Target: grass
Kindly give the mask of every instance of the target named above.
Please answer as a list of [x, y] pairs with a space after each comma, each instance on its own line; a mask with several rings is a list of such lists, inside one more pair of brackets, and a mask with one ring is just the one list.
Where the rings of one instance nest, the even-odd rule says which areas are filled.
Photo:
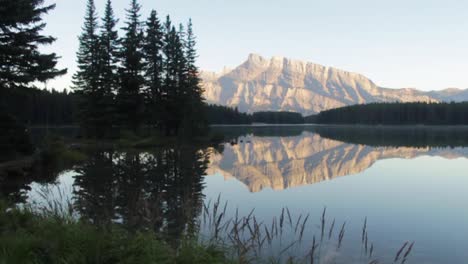
[[293, 215], [288, 208], [283, 208], [280, 215], [272, 219], [269, 223], [260, 221], [255, 215], [253, 210], [245, 216], [240, 216], [237, 210], [231, 218], [227, 212], [228, 204], [220, 202], [220, 197], [204, 205], [199, 221], [200, 232], [193, 234], [188, 234], [182, 238], [177, 248], [173, 248], [162, 239], [160, 235], [146, 229], [138, 231], [129, 231], [116, 224], [103, 227], [98, 227], [80, 220], [73, 208], [73, 203], [60, 197], [56, 200], [46, 199], [47, 194], [43, 193], [47, 203], [34, 207], [34, 205], [10, 208], [0, 201], [0, 263], [168, 263], [272, 263], [306, 263], [315, 264], [350, 263], [350, 251], [342, 255], [347, 259], [330, 257], [329, 252], [340, 253], [345, 242], [353, 248], [360, 251], [352, 263], [372, 264], [385, 263], [407, 264], [415, 242], [404, 242], [392, 259], [382, 259], [377, 256], [374, 244], [369, 238], [367, 227], [368, 222], [366, 217], [359, 237], [360, 243], [350, 245], [346, 232], [346, 221], [341, 224], [327, 219], [326, 208], [322, 212], [318, 226], [313, 225], [309, 215]]
[[[49, 201], [47, 205], [33, 209], [33, 207], [11, 208], [0, 202], [0, 263], [154, 263], [281, 263], [318, 263], [322, 264], [335, 263], [350, 263], [327, 256], [327, 252], [340, 252], [345, 239], [346, 221], [335, 230], [335, 218], [329, 225], [324, 208], [317, 230], [318, 235], [313, 234], [310, 246], [305, 234], [310, 222], [309, 215], [293, 216], [288, 208], [283, 208], [279, 217], [274, 217], [271, 223], [260, 222], [256, 217], [253, 210], [246, 216], [240, 217], [237, 209], [234, 217], [227, 217], [227, 203], [222, 204], [219, 199], [205, 205], [199, 223], [204, 232], [183, 238], [178, 248], [174, 249], [162, 239], [158, 239], [158, 234], [148, 230], [130, 231], [124, 229], [116, 224], [100, 228], [80, 220], [73, 211], [73, 203], [61, 204]], [[361, 250], [359, 261], [354, 263], [374, 264], [388, 263], [375, 256], [374, 244], [368, 240], [367, 217], [362, 228], [361, 244], [352, 246]], [[406, 264], [415, 243], [405, 242], [397, 252], [392, 263]]]
[[[201, 219], [201, 225], [209, 235], [206, 237], [213, 243], [221, 244], [231, 249], [232, 258], [241, 263], [256, 263], [260, 262], [271, 263], [306, 263], [315, 264], [350, 263], [349, 252], [344, 253], [345, 263], [342, 259], [326, 256], [328, 252], [340, 253], [343, 249], [343, 244], [346, 240], [346, 222], [344, 222], [335, 229], [335, 219], [328, 221], [325, 207], [322, 212], [318, 228], [314, 232], [314, 226], [309, 215], [293, 215], [288, 208], [283, 208], [280, 215], [273, 218], [270, 223], [262, 222], [256, 218], [253, 210], [246, 216], [240, 217], [237, 209], [233, 217], [227, 217], [227, 203], [222, 204], [219, 196], [217, 200], [208, 202], [204, 207]], [[389, 262], [388, 256], [385, 260], [375, 255], [374, 243], [370, 241], [367, 228], [367, 218], [365, 218], [362, 230], [361, 243], [347, 245], [349, 247], [360, 251], [358, 259], [351, 263], [375, 264]], [[404, 264], [408, 262], [414, 243], [404, 242], [403, 246], [398, 250], [392, 263]]]
[[[392, 259], [379, 257], [373, 243], [369, 238], [367, 217], [364, 221], [361, 231], [358, 235], [358, 239], [351, 239], [345, 222], [339, 222], [328, 217], [325, 207], [316, 226], [310, 215], [294, 214], [287, 208], [283, 208], [280, 214], [267, 222], [257, 219], [254, 209], [242, 217], [237, 209], [234, 214], [228, 212], [228, 202], [222, 203], [220, 197], [203, 205], [198, 221], [198, 228], [195, 234], [186, 234], [176, 248], [164, 241], [164, 235], [143, 229], [139, 231], [129, 231], [117, 224], [98, 227], [81, 219], [75, 209], [73, 201], [68, 199], [64, 190], [59, 189], [57, 194], [45, 191], [39, 193], [45, 204], [33, 203], [17, 207], [10, 207], [0, 201], [0, 264], [7, 263], [180, 263], [305, 263], [317, 264], [348, 263], [341, 258], [330, 258], [329, 253], [337, 253], [345, 257], [354, 257], [353, 263], [371, 264], [386, 263], [408, 263], [415, 242], [405, 242]], [[350, 256], [349, 248], [356, 250], [355, 256]], [[343, 248], [349, 250], [343, 253]]]
[[104, 229], [99, 228], [64, 216], [45, 214], [38, 215], [27, 209], [15, 209], [7, 208], [3, 202], [0, 206], [0, 263], [97, 263], [143, 263], [227, 263], [224, 252], [213, 245], [206, 246], [193, 240], [187, 240], [183, 242], [178, 250], [171, 249], [165, 242], [157, 239], [157, 235], [149, 231], [143, 232], [128, 232], [116, 226]]

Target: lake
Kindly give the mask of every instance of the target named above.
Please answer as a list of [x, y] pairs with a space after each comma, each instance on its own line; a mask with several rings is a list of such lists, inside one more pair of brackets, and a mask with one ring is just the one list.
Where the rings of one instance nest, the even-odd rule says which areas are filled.
[[[2, 192], [16, 198], [19, 203], [26, 203], [39, 208], [50, 205], [52, 200], [71, 204], [76, 210], [76, 215], [97, 224], [118, 223], [130, 229], [152, 229], [176, 246], [181, 235], [200, 232], [202, 237], [211, 238], [214, 232], [225, 240], [234, 239], [227, 236], [223, 230], [231, 230], [236, 218], [247, 217], [249, 224], [238, 237], [249, 243], [262, 244], [263, 249], [253, 254], [284, 260], [291, 256], [304, 261], [312, 248], [314, 237], [319, 247], [316, 253], [320, 263], [368, 263], [375, 258], [387, 263], [393, 263], [395, 256], [404, 243], [408, 242], [399, 257], [398, 263], [402, 262], [410, 244], [414, 243], [405, 263], [466, 263], [468, 235], [466, 203], [468, 199], [468, 127], [410, 127], [324, 126], [306, 125], [301, 126], [223, 126], [212, 128], [216, 133], [224, 135], [225, 141], [217, 146], [177, 146], [139, 151], [95, 150], [87, 153], [87, 159], [79, 164], [65, 165], [40, 177], [33, 175], [28, 179], [2, 188]], [[250, 229], [250, 222], [253, 229], [261, 230], [263, 237]], [[255, 239], [265, 241], [250, 241], [252, 233], [257, 234]]]

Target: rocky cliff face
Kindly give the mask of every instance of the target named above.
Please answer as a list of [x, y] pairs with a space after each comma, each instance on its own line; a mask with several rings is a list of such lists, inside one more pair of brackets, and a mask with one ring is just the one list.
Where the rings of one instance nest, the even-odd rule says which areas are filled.
[[468, 93], [463, 90], [453, 90], [442, 92], [424, 92], [413, 89], [395, 89], [381, 88], [362, 75], [316, 64], [293, 60], [281, 57], [274, 57], [270, 59], [266, 59], [258, 55], [251, 54], [246, 62], [231, 71], [224, 71], [220, 74], [204, 72], [202, 76], [205, 90], [205, 96], [208, 102], [235, 107], [244, 112], [267, 111], [293, 111], [302, 113], [306, 115], [317, 113], [323, 110], [354, 104], [388, 101], [400, 101], [404, 102], [417, 101], [431, 101], [452, 100], [460, 94], [468, 98]]
[[409, 159], [424, 155], [437, 156], [448, 158], [467, 157], [468, 153], [459, 149], [442, 149], [399, 147], [392, 148], [388, 147], [373, 147], [362, 145], [349, 144], [321, 137], [315, 133], [304, 132], [301, 136], [289, 137], [259, 137], [249, 136], [242, 138], [237, 145], [225, 144], [223, 154], [212, 154], [208, 174], [221, 173], [226, 178], [234, 178], [245, 184], [251, 192], [258, 192], [265, 188], [271, 188], [275, 190], [281, 190], [293, 187], [311, 184], [333, 179], [338, 177], [356, 174], [366, 170], [379, 160], [391, 158], [398, 158]]

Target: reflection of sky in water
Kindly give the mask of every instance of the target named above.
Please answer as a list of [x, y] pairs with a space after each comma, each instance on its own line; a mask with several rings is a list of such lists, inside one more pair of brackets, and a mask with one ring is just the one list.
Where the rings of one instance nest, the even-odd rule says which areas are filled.
[[424, 156], [410, 160], [396, 159], [382, 160], [358, 175], [338, 178], [330, 181], [278, 191], [267, 189], [253, 194], [241, 183], [235, 180], [225, 181], [222, 175], [206, 176], [206, 191], [207, 199], [214, 199], [221, 193], [223, 199], [229, 201], [230, 206], [237, 207], [245, 213], [254, 208], [258, 216], [264, 219], [279, 215], [282, 207], [287, 207], [296, 214], [311, 212], [311, 219], [318, 224], [323, 206], [327, 206], [328, 215], [338, 221], [349, 221], [349, 239], [358, 238], [364, 216], [368, 217], [369, 235], [376, 243], [376, 250], [395, 253], [404, 240], [417, 241], [411, 258], [419, 263], [463, 263], [468, 257], [465, 247], [468, 238], [466, 202], [468, 198], [468, 163], [466, 158], [450, 159]]
[[73, 186], [74, 182], [74, 177], [78, 174], [73, 171], [64, 171], [58, 176], [55, 184], [39, 184], [34, 182], [30, 185], [31, 189], [28, 193], [26, 202], [36, 208], [44, 208], [51, 209], [51, 202], [55, 202], [61, 205], [64, 210], [63, 206], [73, 201], [73, 191], [76, 187]]

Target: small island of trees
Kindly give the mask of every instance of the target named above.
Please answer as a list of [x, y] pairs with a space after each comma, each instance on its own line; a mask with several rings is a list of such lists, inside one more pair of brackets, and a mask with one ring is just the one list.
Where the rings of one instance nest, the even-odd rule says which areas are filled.
[[117, 27], [117, 19], [114, 14], [110, 0], [107, 1], [103, 19], [98, 18], [93, 0], [88, 0], [83, 31], [79, 38], [80, 44], [77, 59], [79, 69], [74, 76], [74, 90], [79, 97], [78, 114], [81, 126], [88, 135], [102, 137], [107, 135], [113, 126], [137, 132], [144, 125], [158, 128], [168, 135], [191, 135], [200, 133], [206, 128], [206, 120], [202, 110], [204, 105], [196, 60], [197, 56], [195, 48], [196, 42], [190, 19], [186, 27], [180, 23], [176, 28], [168, 15], [163, 23], [154, 9], [145, 22], [141, 19], [140, 6], [136, 0], [131, 1], [122, 30], [124, 36], [120, 36]]

